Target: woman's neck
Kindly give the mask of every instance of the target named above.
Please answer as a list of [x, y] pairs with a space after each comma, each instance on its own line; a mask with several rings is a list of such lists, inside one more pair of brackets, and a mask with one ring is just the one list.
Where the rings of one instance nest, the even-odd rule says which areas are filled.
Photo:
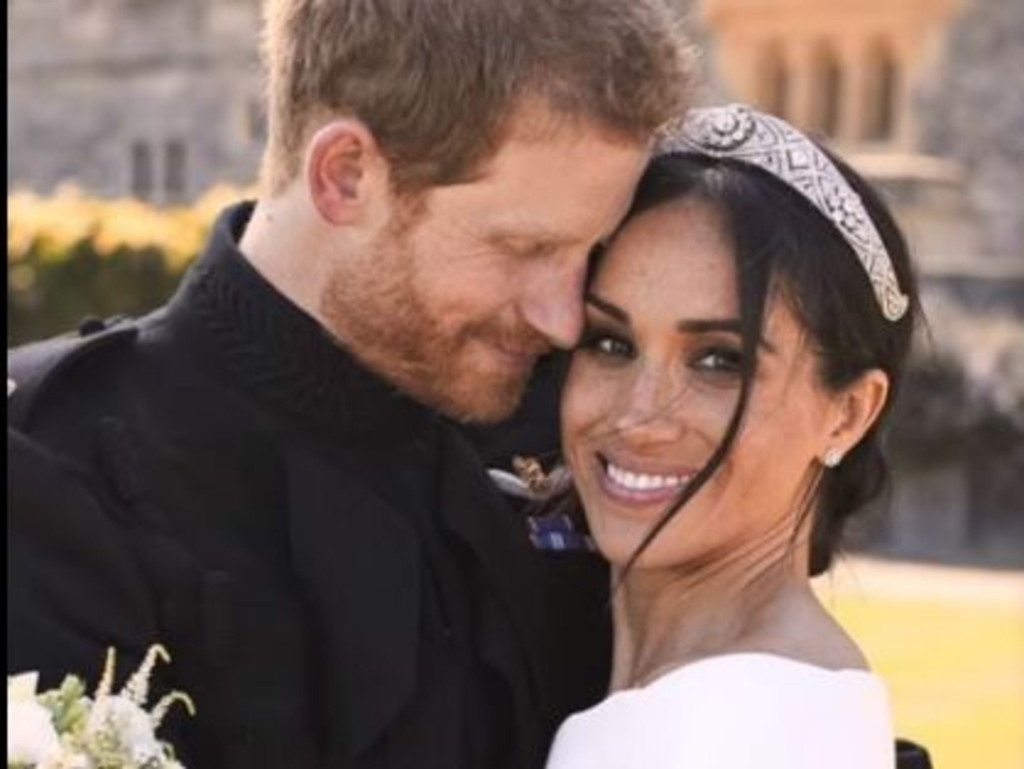
[[701, 564], [662, 569], [633, 568], [616, 591], [613, 600], [615, 624], [615, 647], [611, 688], [615, 690], [643, 686], [669, 670], [704, 657], [736, 651], [768, 650], [777, 645], [772, 640], [784, 636], [793, 607], [814, 600], [800, 553], [774, 548], [767, 552], [744, 554]]

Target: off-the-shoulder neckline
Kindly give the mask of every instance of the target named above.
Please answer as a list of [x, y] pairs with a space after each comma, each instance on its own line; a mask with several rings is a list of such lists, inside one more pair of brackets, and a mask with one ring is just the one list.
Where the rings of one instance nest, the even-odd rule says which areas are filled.
[[610, 691], [609, 696], [647, 691], [669, 680], [713, 666], [743, 662], [767, 662], [802, 669], [806, 672], [830, 676], [861, 678], [873, 681], [879, 681], [878, 676], [870, 670], [861, 668], [829, 668], [806, 661], [771, 652], [744, 651], [718, 654], [683, 663], [675, 667], [669, 668], [655, 678], [640, 685]]

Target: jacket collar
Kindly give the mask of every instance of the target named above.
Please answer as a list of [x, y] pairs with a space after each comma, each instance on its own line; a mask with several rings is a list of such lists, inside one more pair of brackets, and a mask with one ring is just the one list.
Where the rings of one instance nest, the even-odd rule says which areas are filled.
[[238, 386], [302, 427], [318, 433], [355, 433], [370, 439], [378, 436], [385, 439], [412, 429], [431, 416], [429, 411], [365, 368], [318, 323], [259, 274], [236, 246], [253, 211], [253, 203], [242, 203], [225, 210], [215, 224], [206, 251], [199, 257], [168, 306], [168, 321], [183, 331], [191, 344], [207, 355], [209, 361]]
[[[329, 751], [352, 758], [366, 751], [397, 721], [413, 697], [422, 671], [418, 671], [423, 609], [421, 603], [426, 557], [411, 521], [364, 483], [360, 475], [315, 451], [293, 446], [288, 455], [290, 536], [294, 568], [319, 625], [318, 647], [323, 673]], [[538, 663], [544, 630], [536, 609], [541, 580], [526, 534], [515, 513], [495, 491], [468, 442], [454, 430], [442, 429], [436, 503], [442, 528], [465, 544], [475, 559], [470, 575], [477, 595], [476, 650], [482, 662], [503, 678], [512, 695], [519, 754], [537, 756], [544, 749], [539, 720], [549, 707], [539, 699], [543, 690]], [[352, 621], [358, 622], [359, 633], [352, 633]]]
[[[447, 430], [442, 436], [439, 496], [440, 500], [439, 517], [442, 526], [454, 536], [462, 540], [476, 557], [476, 566], [490, 591], [498, 600], [511, 622], [515, 642], [533, 664], [538, 661], [539, 639], [544, 637], [543, 617], [536, 609], [543, 603], [537, 599], [543, 587], [540, 556], [529, 540], [525, 518], [514, 510], [499, 493], [476, 456], [474, 448], [459, 431]], [[482, 637], [484, 654], [509, 645], [508, 628], [502, 627], [499, 643], [488, 646], [499, 638], [488, 638], [486, 631]], [[529, 671], [534, 691], [540, 691], [540, 672], [535, 663]], [[478, 500], [476, 504], [466, 504], [471, 500]]]
[[362, 753], [386, 730], [413, 696], [417, 678], [417, 655], [420, 636], [421, 554], [415, 532], [407, 520], [365, 486], [319, 452], [293, 447], [288, 452], [289, 522], [294, 568], [317, 625], [316, 657], [322, 678], [316, 683], [322, 692], [327, 743], [331, 755], [341, 752], [351, 757]]

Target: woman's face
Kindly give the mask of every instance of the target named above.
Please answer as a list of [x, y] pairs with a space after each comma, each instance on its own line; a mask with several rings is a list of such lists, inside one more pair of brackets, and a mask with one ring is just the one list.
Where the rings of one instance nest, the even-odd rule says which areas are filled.
[[[563, 442], [595, 541], [611, 563], [626, 563], [651, 528], [721, 442], [740, 393], [741, 342], [734, 259], [714, 208], [697, 201], [675, 201], [653, 208], [628, 222], [612, 243], [589, 290], [586, 330], [580, 349], [574, 354], [563, 398]], [[742, 430], [720, 469], [657, 537], [638, 562], [639, 568], [695, 565], [740, 557], [765, 558], [769, 552], [784, 552], [791, 541], [801, 501], [836, 418], [837, 400], [820, 385], [808, 339], [783, 301], [769, 301], [759, 361]]]

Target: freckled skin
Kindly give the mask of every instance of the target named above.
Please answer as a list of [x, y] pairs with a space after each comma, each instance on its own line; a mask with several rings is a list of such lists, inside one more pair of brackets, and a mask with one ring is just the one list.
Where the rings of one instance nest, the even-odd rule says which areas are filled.
[[[592, 293], [628, 313], [629, 324], [617, 323], [592, 305], [587, 311], [590, 325], [623, 338], [631, 349], [630, 355], [606, 354], [589, 346], [574, 356], [563, 399], [563, 439], [592, 530], [602, 551], [613, 563], [625, 563], [675, 494], [648, 504], [628, 505], [609, 492], [603, 464], [608, 460], [637, 472], [692, 474], [702, 467], [723, 436], [739, 394], [739, 374], [721, 365], [722, 352], [739, 355], [740, 337], [735, 333], [679, 331], [681, 321], [738, 319], [734, 259], [717, 215], [703, 203], [675, 202], [656, 207], [628, 223], [612, 244], [593, 282]], [[746, 551], [763, 551], [767, 542], [783, 546], [793, 533], [795, 501], [809, 480], [836, 401], [818, 382], [814, 361], [799, 325], [783, 302], [771, 302], [764, 335], [774, 352], [763, 350], [742, 433], [719, 471], [654, 542], [640, 562], [646, 568], [712, 561]]]
[[677, 498], [678, 489], [650, 490], [665, 477], [687, 478], [704, 466], [724, 435], [740, 394], [742, 354], [733, 253], [716, 211], [705, 203], [683, 199], [662, 204], [630, 220], [616, 236], [595, 275], [587, 298], [587, 328], [572, 361], [562, 401], [563, 443], [594, 539], [622, 582], [613, 595], [615, 638], [611, 690], [645, 685], [668, 670], [694, 660], [732, 652], [767, 651], [831, 669], [865, 669], [868, 665], [857, 647], [816, 599], [808, 580], [806, 527], [798, 531], [799, 513], [821, 470], [818, 458], [836, 435], [843, 435], [851, 446], [871, 423], [885, 397], [884, 374], [875, 371], [865, 382], [835, 393], [822, 387], [808, 339], [784, 301], [769, 297], [758, 362], [742, 428], [722, 465], [649, 545], [628, 573], [623, 570], [649, 531]]

